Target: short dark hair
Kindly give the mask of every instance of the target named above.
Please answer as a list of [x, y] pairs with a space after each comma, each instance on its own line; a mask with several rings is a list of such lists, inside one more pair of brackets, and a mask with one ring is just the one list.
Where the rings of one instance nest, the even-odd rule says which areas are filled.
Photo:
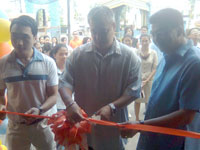
[[10, 32], [14, 24], [20, 25], [23, 26], [30, 27], [32, 32], [33, 36], [36, 36], [38, 31], [38, 27], [36, 22], [32, 17], [25, 15], [23, 15], [19, 17], [12, 20], [10, 27]]
[[65, 38], [67, 41], [67, 38], [66, 37], [62, 37], [61, 40], [61, 42], [64, 42]]
[[57, 45], [58, 41], [57, 37], [52, 37], [53, 40], [55, 38], [56, 39], [56, 43]]
[[142, 26], [141, 29], [143, 28], [147, 29], [148, 32], [148, 27], [146, 26]]
[[167, 9], [163, 9], [157, 12], [150, 17], [150, 22], [151, 24], [155, 24], [163, 27], [169, 29], [178, 28], [176, 27], [180, 28], [180, 26], [183, 30], [182, 32], [184, 32], [184, 27], [183, 17], [182, 15], [178, 10], [170, 8], [165, 8]]
[[140, 42], [143, 37], [148, 37], [149, 40], [151, 40], [151, 36], [148, 34], [142, 34], [140, 37]]
[[190, 28], [192, 29], [188, 29], [188, 31], [186, 33], [187, 36], [189, 36], [193, 30], [197, 30], [200, 31], [200, 29], [198, 28]]
[[88, 37], [84, 37], [82, 43], [82, 44], [86, 44], [89, 38], [90, 39], [92, 38]]
[[41, 38], [44, 38], [44, 36], [40, 36], [39, 38], [39, 42]]
[[44, 53], [48, 52], [52, 50], [52, 45], [49, 43], [45, 43], [43, 47], [42, 48], [43, 53]]
[[50, 38], [47, 34], [46, 36], [45, 34], [44, 39], [49, 38], [50, 40]]
[[39, 41], [36, 41], [33, 46], [35, 47], [38, 43], [39, 44], [41, 43]]
[[68, 47], [64, 44], [58, 44], [51, 50], [50, 55], [54, 60], [54, 56], [58, 51], [59, 49], [63, 47], [66, 48]]
[[57, 37], [54, 36], [53, 38], [52, 36], [52, 40], [54, 38], [57, 40]]
[[131, 26], [127, 26], [124, 31], [124, 37], [127, 33], [127, 32], [129, 28], [132, 32], [132, 36], [134, 36], [134, 32], [132, 27]]
[[103, 19], [104, 19], [108, 22], [114, 22], [115, 24], [115, 20], [113, 12], [111, 9], [105, 6], [98, 6], [93, 8], [92, 8], [89, 13], [88, 16], [88, 23], [90, 24], [91, 21], [96, 22], [98, 22], [102, 20]]

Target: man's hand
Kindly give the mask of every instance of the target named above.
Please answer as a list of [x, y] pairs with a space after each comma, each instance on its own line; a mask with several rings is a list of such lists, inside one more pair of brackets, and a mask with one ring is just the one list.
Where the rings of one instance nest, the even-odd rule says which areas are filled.
[[[40, 110], [38, 108], [34, 107], [30, 109], [26, 112], [25, 113], [25, 114], [29, 114], [38, 115], [40, 114]], [[28, 125], [32, 123], [39, 118], [29, 117], [24, 117], [25, 121], [26, 119], [26, 124]]]
[[69, 107], [66, 111], [67, 111], [67, 116], [72, 123], [76, 123], [81, 121], [85, 119], [84, 118], [82, 115], [80, 107], [75, 103], [73, 105]]
[[108, 120], [106, 121], [110, 120], [112, 113], [111, 107], [108, 105], [107, 105], [103, 107], [97, 111], [95, 115], [97, 115], [101, 116], [101, 119], [104, 120]]
[[[4, 120], [6, 118], [6, 114], [4, 113], [0, 113], [0, 120]], [[6, 109], [5, 105], [0, 105], [0, 110], [2, 111], [6, 111]]]
[[[120, 129], [121, 131], [120, 130], [122, 138], [131, 138], [137, 134], [138, 132], [138, 130], [126, 129]], [[121, 125], [134, 124], [138, 124], [138, 122], [126, 122], [124, 123], [119, 124]]]

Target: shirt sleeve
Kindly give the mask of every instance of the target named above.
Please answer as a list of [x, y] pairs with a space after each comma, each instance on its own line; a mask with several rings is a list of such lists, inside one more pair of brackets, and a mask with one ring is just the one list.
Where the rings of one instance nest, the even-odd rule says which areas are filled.
[[3, 73], [4, 73], [2, 69], [4, 68], [3, 65], [2, 60], [3, 62], [3, 58], [0, 63], [0, 88], [1, 90], [6, 89], [6, 85], [3, 78]]
[[134, 53], [131, 58], [131, 62], [129, 68], [129, 74], [127, 82], [127, 87], [124, 92], [124, 95], [132, 96], [135, 100], [136, 99], [141, 97], [141, 69], [141, 62], [139, 58], [140, 57], [137, 57], [135, 53]]
[[73, 56], [74, 58], [73, 52], [67, 60], [66, 59], [66, 64], [65, 69], [63, 73], [60, 78], [59, 83], [59, 88], [66, 87], [72, 90], [73, 91], [74, 84], [73, 69]]
[[6, 89], [6, 86], [4, 81], [1, 75], [0, 77], [0, 88], [1, 90]]
[[47, 86], [53, 86], [58, 85], [58, 79], [57, 68], [55, 63], [54, 60], [50, 60], [49, 64], [48, 68], [49, 67], [48, 77], [47, 82]]
[[180, 100], [179, 98], [180, 109], [186, 109], [199, 111], [200, 109], [200, 62], [199, 62], [195, 64], [190, 66], [189, 69], [186, 70], [182, 77], [180, 83], [181, 81], [180, 88]]

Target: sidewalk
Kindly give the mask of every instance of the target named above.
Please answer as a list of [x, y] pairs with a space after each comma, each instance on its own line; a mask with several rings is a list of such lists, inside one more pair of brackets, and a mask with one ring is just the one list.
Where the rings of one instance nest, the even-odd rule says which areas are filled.
[[[125, 148], [125, 150], [136, 150], [137, 143], [139, 138], [139, 133], [137, 134], [132, 138], [128, 139], [128, 142]], [[134, 107], [134, 102], [132, 103], [128, 106], [128, 110], [131, 115], [130, 121], [131, 120], [133, 120], [134, 122], [135, 118]], [[143, 114], [145, 110], [145, 104], [142, 103], [141, 105], [140, 112], [140, 118], [141, 120], [144, 119], [144, 114]]]

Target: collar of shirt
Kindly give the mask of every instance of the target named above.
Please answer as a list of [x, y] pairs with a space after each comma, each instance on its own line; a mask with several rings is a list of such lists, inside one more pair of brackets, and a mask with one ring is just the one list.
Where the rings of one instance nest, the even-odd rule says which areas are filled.
[[164, 57], [166, 61], [171, 58], [173, 58], [173, 56], [178, 56], [183, 57], [186, 53], [193, 45], [192, 41], [190, 40], [188, 40], [187, 43], [180, 46], [176, 52], [175, 50], [175, 53], [169, 55], [165, 53], [163, 53]]
[[[33, 47], [33, 56], [31, 60], [34, 61], [44, 61], [44, 59], [41, 53]], [[15, 51], [13, 50], [9, 56], [8, 59], [8, 61], [13, 62], [17, 60]]]
[[19, 64], [21, 69], [22, 69], [23, 75], [23, 77], [27, 76], [29, 71], [30, 66], [33, 62], [40, 61], [44, 61], [44, 59], [41, 53], [33, 47], [33, 56], [30, 62], [25, 66], [24, 65], [17, 57], [16, 59], [16, 54], [14, 50], [12, 51], [8, 58], [8, 61], [12, 62], [10, 63], [15, 63], [15, 62]]
[[57, 72], [59, 76], [63, 73], [62, 72], [57, 66]]
[[[108, 51], [108, 52], [105, 56], [105, 57], [109, 55], [116, 54], [114, 53], [121, 55], [121, 51], [119, 42], [118, 42], [115, 38], [111, 47]], [[91, 46], [85, 51], [88, 52], [95, 52], [101, 55], [97, 50], [93, 42], [92, 42]]]

